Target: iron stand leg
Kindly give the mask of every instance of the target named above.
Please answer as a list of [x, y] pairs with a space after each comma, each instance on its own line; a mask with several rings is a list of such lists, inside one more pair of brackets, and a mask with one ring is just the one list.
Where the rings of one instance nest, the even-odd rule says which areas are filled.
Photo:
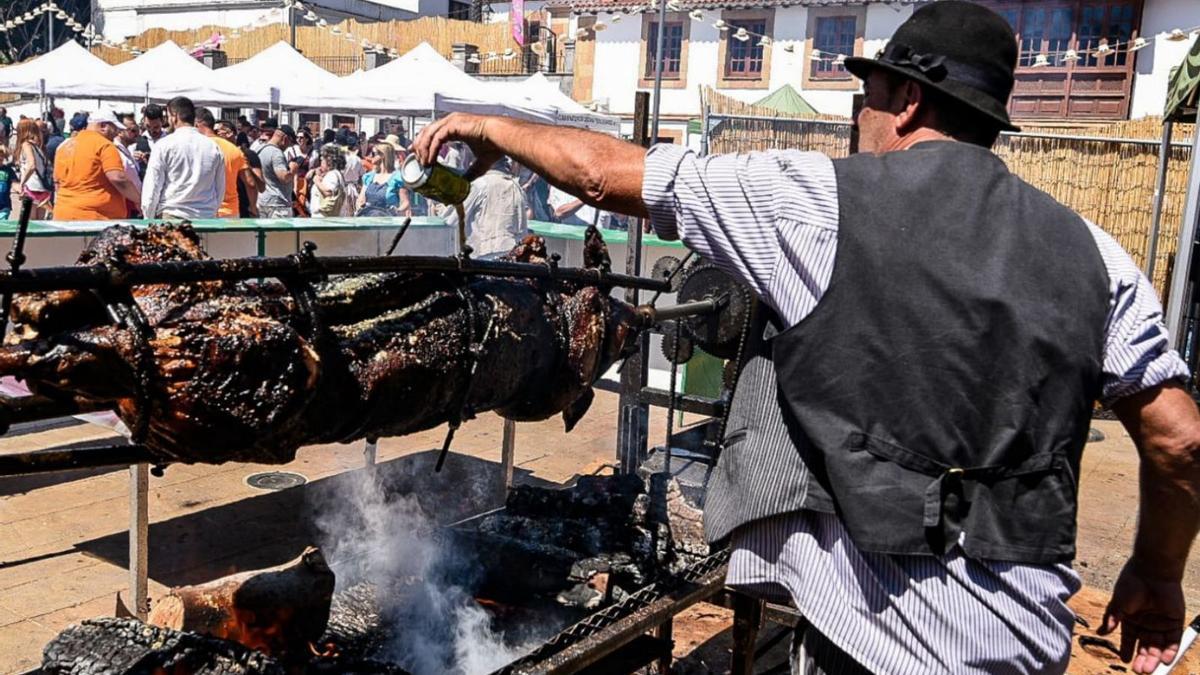
[[506, 502], [507, 495], [512, 483], [514, 471], [515, 453], [515, 442], [516, 424], [513, 420], [504, 419], [502, 437], [501, 482], [499, 486], [499, 496], [501, 506]]
[[755, 650], [758, 633], [762, 624], [765, 602], [738, 592], [730, 591], [734, 613], [732, 662], [731, 667], [731, 675], [750, 675], [754, 672]]
[[[653, 637], [664, 641], [671, 644], [671, 648], [673, 651], [673, 618], [669, 618], [658, 626], [653, 629]], [[669, 650], [668, 653], [656, 662], [656, 672], [660, 675], [668, 675], [671, 671], [671, 667], [673, 660], [673, 655]]]
[[149, 464], [130, 465], [130, 507], [129, 552], [130, 593], [132, 602], [131, 610], [139, 620], [146, 620], [149, 608], [148, 587], [148, 484]]
[[373, 470], [377, 462], [377, 443], [378, 439], [372, 438], [368, 438], [365, 443], [364, 450], [363, 450], [365, 466], [369, 471]]

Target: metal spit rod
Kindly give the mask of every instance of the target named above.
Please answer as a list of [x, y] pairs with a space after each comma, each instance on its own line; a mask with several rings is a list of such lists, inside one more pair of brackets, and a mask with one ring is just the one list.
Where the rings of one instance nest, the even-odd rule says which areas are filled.
[[507, 277], [552, 279], [631, 288], [653, 291], [670, 289], [667, 281], [610, 272], [597, 269], [563, 268], [555, 265], [472, 259], [464, 257], [406, 256], [376, 257], [335, 256], [305, 258], [291, 256], [147, 263], [121, 266], [115, 265], [68, 266], [25, 269], [17, 271], [0, 271], [0, 293], [16, 293], [58, 290], [77, 290], [151, 284], [163, 284], [294, 276], [315, 277], [350, 274], [400, 272], [425, 272]]
[[0, 476], [8, 476], [52, 472], [87, 468], [122, 467], [143, 463], [152, 464], [164, 461], [164, 458], [139, 445], [109, 445], [85, 448], [48, 449], [8, 454], [0, 454]]

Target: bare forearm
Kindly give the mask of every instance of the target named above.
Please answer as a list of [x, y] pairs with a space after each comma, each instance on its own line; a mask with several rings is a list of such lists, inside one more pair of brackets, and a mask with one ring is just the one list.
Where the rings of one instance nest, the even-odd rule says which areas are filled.
[[109, 172], [106, 175], [110, 182], [120, 195], [129, 201], [136, 204], [140, 203], [141, 195], [135, 186], [123, 172]]
[[485, 121], [485, 137], [502, 152], [538, 173], [553, 185], [600, 209], [644, 217], [646, 213], [641, 197], [641, 191], [646, 152], [644, 148], [600, 133], [577, 129], [536, 124], [492, 116]]
[[1114, 408], [1137, 445], [1141, 457], [1139, 519], [1134, 548], [1134, 559], [1143, 572], [1160, 578], [1176, 580], [1182, 577], [1192, 543], [1200, 531], [1200, 414], [1190, 396], [1179, 385], [1169, 384], [1131, 397], [1116, 404]]

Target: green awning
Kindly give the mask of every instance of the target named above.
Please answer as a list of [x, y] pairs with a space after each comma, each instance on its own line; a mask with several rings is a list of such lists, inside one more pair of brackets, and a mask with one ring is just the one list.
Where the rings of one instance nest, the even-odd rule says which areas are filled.
[[1164, 118], [1176, 121], [1191, 122], [1196, 121], [1198, 98], [1200, 91], [1200, 39], [1196, 39], [1182, 64], [1173, 70], [1171, 75]]
[[752, 105], [769, 108], [784, 114], [807, 115], [817, 115], [818, 111], [809, 104], [791, 85], [786, 84]]

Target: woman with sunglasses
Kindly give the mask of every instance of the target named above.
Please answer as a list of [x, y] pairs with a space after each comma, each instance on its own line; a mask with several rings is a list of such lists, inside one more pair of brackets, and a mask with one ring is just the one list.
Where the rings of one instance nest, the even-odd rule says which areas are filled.
[[362, 176], [364, 189], [360, 191], [357, 199], [356, 210], [357, 215], [393, 215], [405, 217], [412, 215], [409, 195], [397, 170], [398, 165], [397, 148], [385, 142], [374, 145], [371, 158], [375, 169]]

